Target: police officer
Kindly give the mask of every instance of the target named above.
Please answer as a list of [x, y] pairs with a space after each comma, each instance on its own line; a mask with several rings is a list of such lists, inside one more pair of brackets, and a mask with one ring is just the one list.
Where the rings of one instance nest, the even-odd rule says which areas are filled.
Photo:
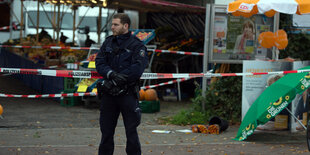
[[144, 70], [147, 66], [148, 60], [146, 52], [146, 48], [142, 42], [137, 37], [133, 36], [129, 30], [130, 24], [130, 19], [127, 14], [119, 13], [113, 16], [111, 28], [113, 32], [112, 36], [107, 37], [101, 47], [96, 59], [96, 68], [99, 74], [103, 77], [103, 81], [100, 85], [102, 93], [99, 92], [101, 97], [100, 114], [100, 127], [102, 135], [101, 142], [99, 148], [99, 155], [107, 154], [108, 155], [112, 155], [114, 151], [114, 134], [120, 112], [123, 119], [126, 132], [127, 141], [126, 144], [126, 153], [132, 155], [141, 155], [141, 148], [137, 131], [137, 128], [140, 123], [141, 117], [141, 111], [138, 105], [139, 80]]

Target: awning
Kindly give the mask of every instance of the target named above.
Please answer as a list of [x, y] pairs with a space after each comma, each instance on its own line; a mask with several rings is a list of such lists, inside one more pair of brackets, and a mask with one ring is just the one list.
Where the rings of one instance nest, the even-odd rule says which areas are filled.
[[8, 0], [0, 0], [0, 4], [5, 3], [10, 3], [12, 1]]
[[205, 7], [193, 5], [184, 4], [180, 3], [171, 2], [159, 0], [108, 0], [108, 4], [107, 6], [108, 8], [119, 9], [128, 9], [137, 10], [143, 12], [191, 12], [204, 13], [205, 11]]

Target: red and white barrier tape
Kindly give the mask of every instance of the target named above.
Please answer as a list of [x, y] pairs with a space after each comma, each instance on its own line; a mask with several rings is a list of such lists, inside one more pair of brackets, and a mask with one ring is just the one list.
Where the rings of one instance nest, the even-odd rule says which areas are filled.
[[[25, 95], [7, 94], [1, 94], [0, 92], [0, 97], [20, 98], [54, 98], [65, 97], [82, 96], [96, 96], [97, 94], [98, 93], [91, 92], [88, 92], [84, 93], [70, 93], [56, 94], [52, 94], [34, 95]], [[181, 78], [183, 79], [178, 79], [162, 83], [148, 86], [140, 87], [140, 89], [146, 89], [153, 88], [166, 85], [172, 84], [178, 82], [182, 82], [193, 78]]]
[[[58, 70], [38, 69], [29, 69], [9, 68], [0, 68], [0, 72], [10, 74], [24, 74], [39, 75], [48, 76], [63, 77], [82, 78], [102, 78], [102, 76], [98, 73], [95, 71], [86, 71], [66, 70]], [[205, 75], [201, 73], [194, 73], [176, 74], [156, 73], [143, 73], [143, 74], [140, 79], [160, 79], [179, 78], [183, 78], [198, 77], [202, 77]]]
[[[10, 26], [3, 26], [5, 27], [0, 27], [0, 30], [9, 30], [10, 28]], [[13, 21], [12, 26], [13, 30], [16, 30], [17, 28], [17, 26]]]
[[0, 27], [0, 30], [6, 30], [10, 29], [10, 26], [3, 26], [5, 27]]
[[171, 84], [178, 82], [181, 82], [186, 81], [193, 78], [193, 77], [189, 78], [184, 78], [173, 80], [166, 82], [161, 83], [153, 85], [145, 86], [139, 88], [141, 89], [148, 89], [157, 87]]
[[148, 51], [156, 52], [161, 53], [170, 53], [174, 54], [189, 55], [194, 55], [203, 56], [204, 54], [205, 53], [193, 52], [179, 51], [164, 50], [154, 49], [148, 49]]
[[[51, 46], [28, 46], [12, 45], [0, 45], [0, 47], [4, 47], [21, 48], [30, 48], [41, 49], [39, 48], [48, 49], [64, 49], [81, 50], [87, 50], [91, 49], [98, 50], [101, 48], [87, 47], [69, 47]], [[178, 51], [165, 50], [153, 49], [147, 49], [147, 51], [162, 53], [170, 53], [174, 54], [189, 55], [196, 55], [203, 56], [204, 54], [205, 53], [194, 52]]]
[[13, 45], [0, 45], [0, 47], [5, 47], [20, 48], [27, 48], [42, 49], [40, 48], [47, 49], [65, 49], [80, 50], [84, 50], [95, 49], [99, 49], [99, 48], [83, 47], [71, 47], [67, 46], [63, 47], [57, 46], [29, 46]]
[[7, 94], [0, 94], [0, 97], [6, 97], [23, 98], [52, 98], [65, 97], [82, 96], [96, 96], [97, 94], [98, 93], [91, 92], [88, 92], [84, 93], [71, 93], [55, 94], [50, 94], [34, 95], [23, 95]]
[[15, 74], [22, 74], [41, 75], [48, 76], [63, 77], [82, 78], [103, 78], [95, 71], [84, 71], [66, 70], [57, 70], [39, 69], [28, 69], [10, 68], [0, 68], [0, 72], [4, 73]]
[[[248, 76], [255, 75], [280, 74], [297, 73], [310, 72], [310, 68], [306, 70], [292, 70], [288, 71], [266, 72], [261, 72], [253, 73], [255, 72], [247, 73], [205, 73], [207, 74], [199, 73], [147, 73], [143, 73], [141, 77], [141, 79], [161, 79], [180, 78], [184, 78], [205, 77], [216, 77], [237, 76]], [[17, 74], [29, 74], [36, 75], [51, 76], [62, 77], [83, 78], [102, 78], [102, 76], [98, 73], [95, 71], [87, 71], [65, 70], [58, 70], [36, 69], [30, 69], [8, 68], [0, 68], [0, 73]]]

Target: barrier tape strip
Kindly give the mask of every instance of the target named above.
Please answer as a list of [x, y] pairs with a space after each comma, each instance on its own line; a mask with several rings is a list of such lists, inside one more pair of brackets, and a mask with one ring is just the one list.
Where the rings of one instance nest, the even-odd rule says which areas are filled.
[[[69, 70], [58, 70], [38, 69], [29, 69], [9, 68], [0, 68], [0, 73], [15, 74], [19, 74], [38, 75], [49, 76], [62, 77], [81, 78], [102, 78], [102, 77], [98, 72], [94, 71], [89, 71]], [[205, 75], [202, 73], [176, 74], [156, 73], [143, 73], [143, 74], [140, 79], [160, 79], [179, 78], [183, 78], [198, 77], [202, 77]]]
[[5, 27], [0, 27], [0, 30], [6, 30], [10, 29], [10, 26], [3, 26]]
[[59, 46], [29, 46], [13, 45], [0, 45], [0, 47], [5, 47], [5, 48], [9, 47], [16, 48], [27, 48], [42, 49], [40, 48], [47, 49], [65, 49], [80, 50], [84, 50], [95, 49], [99, 49], [99, 48], [83, 47], [71, 47], [67, 46], [63, 47]]
[[[5, 27], [0, 27], [0, 30], [9, 30], [10, 28], [10, 26], [3, 26]], [[12, 26], [13, 30], [16, 30], [17, 29], [17, 25], [13, 22], [11, 28]], [[0, 2], [1, 2], [1, 1], [0, 0]]]
[[[268, 75], [277, 74], [299, 73], [308, 72], [310, 72], [310, 68], [305, 70], [291, 70], [287, 71], [267, 72], [262, 72], [234, 73], [211, 73], [209, 72], [204, 74], [202, 73], [143, 73], [141, 77], [141, 79], [161, 79], [180, 78], [184, 78], [205, 77], [217, 77], [238, 76], [246, 76], [261, 75], [265, 75], [270, 74]], [[35, 75], [52, 76], [61, 77], [82, 78], [102, 78], [102, 77], [98, 72], [94, 71], [87, 71], [65, 70], [59, 70], [37, 69], [30, 69], [8, 68], [0, 68], [0, 73], [17, 74], [28, 74]]]
[[[18, 48], [28, 48], [41, 49], [39, 48], [48, 49], [64, 49], [81, 50], [87, 50], [91, 49], [98, 50], [101, 48], [89, 47], [72, 47], [66, 46], [68, 47], [52, 46], [28, 46], [12, 45], [0, 45], [0, 47], [5, 47], [5, 48], [9, 47]], [[189, 55], [194, 55], [203, 56], [204, 54], [205, 53], [194, 52], [178, 51], [165, 50], [153, 49], [147, 49], [147, 51], [162, 53], [170, 53], [174, 54]]]
[[194, 55], [203, 56], [204, 54], [205, 53], [193, 52], [179, 51], [164, 50], [154, 49], [148, 49], [148, 51], [156, 52], [163, 53], [170, 53], [175, 54], [190, 55]]
[[[7, 94], [1, 94], [0, 92], [0, 97], [21, 98], [54, 98], [65, 97], [82, 96], [97, 96], [97, 93], [93, 92], [87, 92], [85, 93], [69, 93], [55, 94], [51, 94], [33, 95], [25, 95]], [[193, 78], [181, 78], [183, 79], [178, 79], [162, 83], [148, 86], [140, 87], [140, 89], [146, 89], [153, 88], [166, 85], [172, 84], [178, 82], [182, 82]]]
[[51, 98], [66, 97], [83, 96], [95, 96], [98, 94], [94, 92], [87, 92], [85, 93], [71, 93], [55, 94], [50, 94], [34, 95], [23, 95], [7, 94], [0, 94], [0, 97], [6, 97], [23, 98]]
[[157, 87], [171, 84], [178, 82], [181, 82], [186, 81], [190, 79], [193, 79], [193, 77], [189, 78], [184, 78], [173, 80], [166, 82], [161, 83], [153, 85], [145, 86], [139, 88], [141, 89], [148, 89]]

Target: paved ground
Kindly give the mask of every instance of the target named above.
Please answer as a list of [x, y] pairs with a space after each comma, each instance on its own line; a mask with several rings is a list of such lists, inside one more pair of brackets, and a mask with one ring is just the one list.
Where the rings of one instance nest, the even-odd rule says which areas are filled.
[[[20, 154], [24, 155], [47, 154], [67, 155], [75, 154], [88, 155], [97, 154], [97, 149], [100, 139], [100, 132], [98, 124], [99, 112], [97, 109], [90, 109], [83, 106], [67, 107], [61, 106], [59, 102], [51, 99], [33, 99], [11, 98], [0, 98], [0, 103], [4, 108], [4, 119], [0, 121], [0, 155], [13, 155]], [[176, 130], [185, 129], [190, 129], [190, 126], [159, 125], [157, 119], [164, 116], [170, 116], [178, 112], [180, 109], [189, 107], [191, 103], [183, 102], [161, 102], [161, 111], [157, 113], [147, 114], [142, 114], [142, 123], [138, 129], [143, 152], [144, 155], [172, 154], [184, 155], [191, 154], [217, 154], [221, 155], [250, 154], [309, 154], [306, 143], [305, 132], [291, 133], [289, 131], [267, 132], [256, 132], [245, 141], [241, 142], [231, 140], [237, 134], [238, 126], [231, 126], [224, 132], [219, 135], [211, 135], [192, 133], [188, 134], [179, 132]], [[0, 77], [0, 93], [29, 94], [35, 94], [36, 92], [26, 87], [20, 82], [9, 77]], [[122, 120], [120, 117], [115, 136], [115, 142], [116, 146], [115, 151], [115, 155], [121, 155], [125, 154], [125, 148], [126, 140]], [[165, 134], [152, 133], [153, 130], [164, 130], [171, 131], [171, 133]]]

